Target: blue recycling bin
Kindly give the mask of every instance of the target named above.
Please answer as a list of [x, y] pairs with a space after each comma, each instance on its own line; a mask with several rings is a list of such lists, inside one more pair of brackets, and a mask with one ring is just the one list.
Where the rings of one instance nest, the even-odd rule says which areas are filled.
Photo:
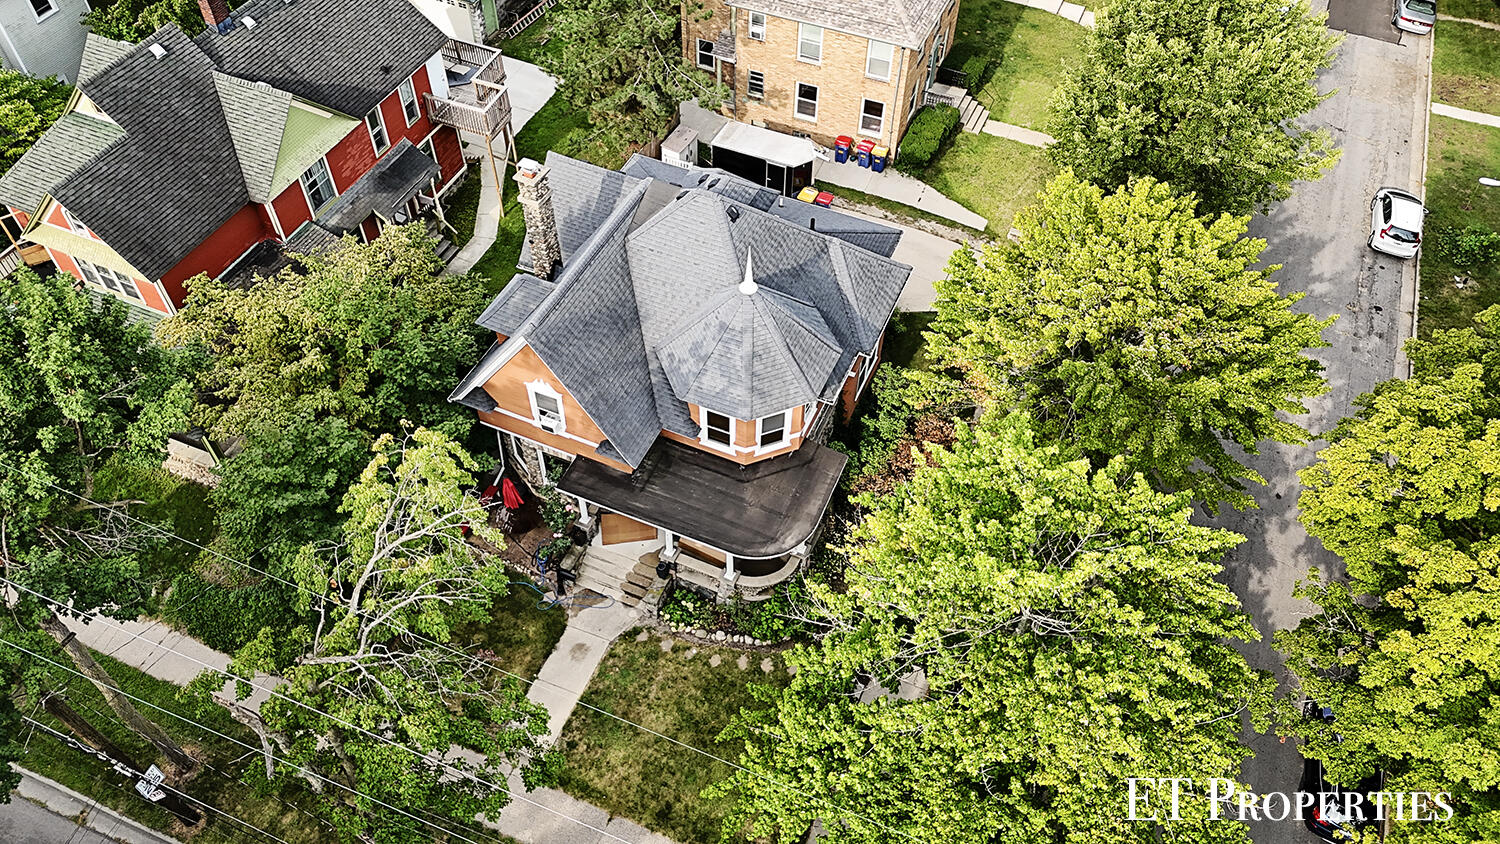
[[849, 158], [853, 144], [853, 138], [848, 136], [840, 136], [836, 139], [835, 150], [835, 162], [842, 164], [847, 162]]
[[874, 172], [883, 172], [888, 161], [889, 155], [889, 149], [880, 145], [872, 149], [871, 154], [872, 159], [871, 168]]

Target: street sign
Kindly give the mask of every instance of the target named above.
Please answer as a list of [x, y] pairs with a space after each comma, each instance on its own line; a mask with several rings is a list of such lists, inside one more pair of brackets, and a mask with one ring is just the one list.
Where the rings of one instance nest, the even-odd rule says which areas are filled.
[[164, 773], [153, 763], [142, 776], [141, 780], [135, 784], [136, 789], [143, 797], [154, 802], [158, 802], [166, 796], [164, 792], [156, 787], [162, 783], [165, 778]]

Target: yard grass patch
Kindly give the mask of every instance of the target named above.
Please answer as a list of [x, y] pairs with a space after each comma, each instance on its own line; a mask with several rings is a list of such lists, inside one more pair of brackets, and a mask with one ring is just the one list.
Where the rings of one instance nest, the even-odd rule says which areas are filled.
[[[1444, 0], [1440, 7], [1440, 12], [1445, 15], [1472, 20], [1481, 20], [1500, 24], [1500, 0]], [[1438, 23], [1439, 28], [1447, 25], [1444, 23]]]
[[456, 231], [451, 233], [451, 241], [461, 249], [472, 239], [477, 220], [478, 209], [483, 188], [483, 180], [479, 167], [488, 166], [488, 161], [481, 161], [476, 164], [471, 162], [469, 170], [462, 185], [452, 193], [445, 211], [446, 218]]
[[526, 586], [513, 584], [507, 594], [495, 600], [488, 619], [483, 623], [463, 626], [454, 631], [453, 644], [462, 649], [480, 648], [494, 652], [498, 664], [510, 673], [529, 679], [534, 678], [562, 635], [567, 621], [565, 610], [559, 607], [544, 609], [538, 608], [539, 594]]
[[[664, 653], [656, 633], [639, 643], [634, 630], [618, 639], [604, 658], [582, 701], [720, 757], [736, 761], [740, 748], [733, 742], [718, 742], [718, 734], [741, 709], [758, 705], [747, 688], [749, 683], [784, 687], [790, 679], [780, 657], [676, 642]], [[729, 766], [582, 706], [574, 711], [561, 736], [565, 757], [561, 786], [569, 793], [680, 842], [713, 842], [718, 840], [730, 800], [702, 798], [702, 790], [729, 777]], [[761, 671], [761, 660], [773, 659], [771, 673]], [[737, 660], [744, 655], [749, 669], [738, 668]], [[714, 654], [721, 658], [718, 666], [709, 665]]]
[[[199, 545], [208, 545], [217, 532], [216, 517], [209, 503], [207, 488], [167, 472], [159, 463], [117, 456], [109, 459], [95, 476], [94, 497], [106, 501], [139, 501], [130, 508], [131, 515]], [[158, 598], [174, 577], [190, 568], [200, 552], [192, 545], [167, 536], [154, 541], [141, 558], [142, 576], [153, 587]]]
[[1435, 26], [1432, 87], [1434, 100], [1449, 105], [1500, 116], [1500, 31], [1452, 21], [1441, 21]]
[[[1500, 232], [1500, 187], [1481, 186], [1478, 181], [1482, 175], [1500, 179], [1500, 129], [1432, 115], [1428, 151], [1428, 179], [1426, 201], [1431, 212], [1425, 221], [1426, 239], [1430, 245], [1433, 232], [1440, 228], [1476, 225]], [[1437, 329], [1471, 326], [1473, 316], [1491, 305], [1500, 304], [1500, 265], [1460, 269], [1450, 264], [1435, 250], [1424, 247], [1421, 258], [1421, 300], [1419, 308], [1419, 334], [1424, 336]], [[1460, 289], [1454, 281], [1456, 275], [1470, 280]]]
[[987, 234], [1000, 238], [1007, 234], [1017, 211], [1034, 202], [1037, 194], [1057, 170], [1047, 159], [1043, 149], [986, 134], [960, 133], [939, 160], [918, 175], [924, 182], [988, 220]]
[[1062, 78], [1065, 61], [1080, 55], [1087, 32], [1084, 27], [1053, 14], [1005, 0], [965, 0], [960, 9], [953, 49], [945, 65], [959, 68], [970, 56], [983, 55], [994, 63], [989, 79], [982, 89], [970, 92], [988, 108], [992, 119], [1039, 130], [1047, 115], [1047, 103]]

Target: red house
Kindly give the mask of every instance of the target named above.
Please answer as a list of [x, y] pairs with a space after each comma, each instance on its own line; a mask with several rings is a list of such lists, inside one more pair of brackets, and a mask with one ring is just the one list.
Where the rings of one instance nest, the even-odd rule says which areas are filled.
[[287, 248], [294, 252], [346, 233], [373, 239], [384, 225], [405, 223], [432, 208], [465, 168], [458, 129], [493, 136], [508, 127], [510, 111], [499, 50], [449, 39], [406, 0], [251, 0], [230, 13], [223, 0], [199, 0], [210, 28], [194, 39], [169, 24], [138, 46], [88, 36], [76, 92], [63, 117], [0, 180], [0, 203], [21, 226], [21, 240], [90, 287], [159, 315], [170, 315], [184, 302], [184, 281], [200, 273], [231, 278]]

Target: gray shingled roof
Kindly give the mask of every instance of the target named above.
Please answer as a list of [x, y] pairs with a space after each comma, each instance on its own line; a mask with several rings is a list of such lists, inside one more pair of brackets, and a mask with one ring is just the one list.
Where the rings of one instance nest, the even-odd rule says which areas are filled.
[[725, 171], [708, 168], [683, 168], [634, 154], [621, 171], [635, 178], [655, 178], [686, 188], [700, 188], [752, 206], [800, 226], [812, 228], [886, 257], [891, 257], [901, 237], [899, 229], [821, 206], [788, 198]]
[[945, 10], [954, 0], [838, 0], [728, 0], [729, 6], [764, 12], [770, 16], [810, 23], [915, 49], [920, 47], [933, 30]]
[[264, 203], [270, 202], [274, 175], [288, 113], [292, 100], [291, 95], [263, 83], [246, 81], [214, 70], [212, 76], [249, 195], [253, 201]]
[[555, 288], [555, 284], [529, 274], [520, 274], [513, 277], [505, 287], [481, 314], [477, 321], [482, 327], [503, 335], [510, 336]]
[[727, 289], [700, 314], [657, 348], [658, 357], [675, 392], [682, 400], [742, 419], [757, 419], [793, 407], [831, 398], [827, 388], [848, 370], [837, 368], [843, 354], [816, 308], [773, 290], [748, 287]]
[[386, 220], [396, 221], [402, 209], [422, 187], [426, 186], [439, 175], [438, 163], [404, 137], [396, 145], [320, 214], [319, 223], [334, 231], [351, 232], [373, 213]]
[[[640, 180], [617, 171], [608, 170], [549, 151], [544, 162], [549, 171], [548, 176], [563, 262], [567, 263], [571, 258], [607, 220]], [[520, 260], [521, 266], [531, 268], [529, 237], [524, 241]]]
[[[208, 29], [195, 40], [226, 74], [262, 83], [360, 119], [446, 43], [448, 38], [407, 0], [252, 0], [235, 10], [233, 18], [241, 23], [224, 36]], [[245, 27], [242, 20], [248, 16], [257, 22], [253, 29]]]
[[[554, 155], [549, 156], [554, 204], [591, 216], [607, 207], [593, 235], [564, 264], [559, 277], [534, 310], [508, 333], [510, 339], [473, 369], [449, 399], [473, 406], [486, 381], [498, 370], [512, 344], [530, 344], [609, 439], [601, 451], [637, 467], [662, 429], [696, 437], [698, 430], [687, 411], [689, 401], [742, 418], [755, 418], [815, 400], [832, 401], [855, 355], [873, 351], [911, 268], [704, 188], [685, 189], [654, 178], [611, 179], [599, 168]], [[499, 296], [480, 321], [487, 326], [516, 324], [513, 310], [542, 291], [526, 276], [517, 276], [522, 288]], [[759, 288], [752, 296], [739, 292], [746, 254], [753, 255], [753, 278]], [[579, 184], [603, 188], [592, 204], [568, 193]]]
[[58, 182], [68, 177], [94, 159], [105, 149], [123, 137], [124, 133], [119, 127], [107, 121], [76, 112], [71, 112], [62, 116], [0, 179], [0, 201], [30, 212], [39, 207], [43, 199]]
[[[214, 64], [174, 25], [169, 24], [82, 88], [92, 101], [124, 130], [127, 136], [55, 186], [53, 195], [147, 278], [159, 278], [250, 201], [211, 75]], [[158, 60], [147, 47], [158, 43], [166, 53]]]
[[134, 49], [135, 45], [125, 42], [108, 39], [90, 32], [85, 37], [84, 47], [81, 58], [78, 79], [79, 86], [85, 84]]

